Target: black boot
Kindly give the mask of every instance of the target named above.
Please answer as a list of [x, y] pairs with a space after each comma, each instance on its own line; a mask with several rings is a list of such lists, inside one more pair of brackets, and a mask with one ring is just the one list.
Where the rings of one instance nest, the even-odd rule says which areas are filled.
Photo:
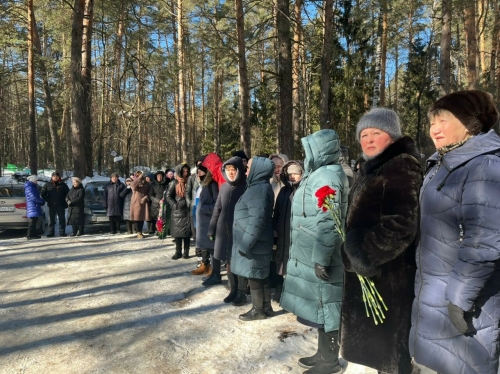
[[272, 300], [278, 303], [280, 302], [280, 300], [282, 292], [283, 286], [279, 284], [276, 287], [276, 291], [274, 295]]
[[131, 221], [129, 220], [127, 220], [126, 223], [127, 230], [127, 234], [132, 234], [133, 232], [133, 227], [132, 227], [133, 225]]
[[183, 257], [184, 259], [188, 259], [190, 258], [189, 255], [190, 248], [189, 243], [189, 237], [186, 243], [186, 240], [184, 243], [184, 250]]
[[80, 236], [84, 235], [84, 226], [82, 225], [83, 226], [79, 226], [78, 231], [76, 235], [76, 236]]
[[171, 258], [171, 259], [176, 260], [182, 257], [182, 238], [176, 238], [174, 239], [176, 246], [176, 252]]
[[[316, 353], [312, 356], [301, 358], [298, 360], [298, 364], [300, 367], [307, 368], [307, 369], [311, 368], [317, 364], [321, 361], [321, 352], [320, 350], [322, 346], [326, 346], [324, 342], [323, 344], [319, 341], [328, 335], [324, 334], [324, 329], [318, 329], [318, 347]], [[323, 334], [320, 333], [320, 330], [323, 330]]]
[[327, 333], [322, 329], [318, 330], [319, 335], [324, 335], [318, 337], [319, 349], [321, 353], [321, 358], [319, 362], [311, 368], [303, 373], [306, 374], [322, 374], [339, 373], [343, 370], [339, 362], [338, 357], [340, 348], [338, 340], [338, 331], [332, 331]]
[[246, 313], [239, 315], [239, 319], [243, 321], [250, 321], [266, 319], [267, 317], [265, 313], [263, 308], [264, 302], [264, 289], [262, 288], [251, 290], [252, 304], [252, 309]]
[[155, 232], [154, 221], [150, 221], [149, 223], [148, 221], [148, 234], [154, 234]]
[[221, 275], [219, 274], [212, 273], [207, 279], [202, 282], [202, 285], [205, 286], [210, 286], [220, 284], [222, 283], [221, 279]]
[[274, 316], [274, 312], [271, 305], [271, 291], [270, 287], [269, 282], [265, 282], [267, 283], [263, 285], [264, 297], [263, 309], [266, 316], [270, 317]]
[[238, 293], [238, 280], [237, 276], [232, 273], [227, 274], [230, 291], [229, 295], [225, 298], [223, 299], [224, 303], [229, 303], [233, 302], [236, 298]]
[[75, 237], [77, 235], [78, 227], [76, 225], [72, 225], [72, 234], [70, 234], [71, 237]]
[[246, 304], [247, 304], [247, 297], [246, 292], [248, 281], [248, 279], [240, 276], [238, 276], [238, 288], [237, 295], [233, 302], [232, 303], [233, 306], [242, 306]]

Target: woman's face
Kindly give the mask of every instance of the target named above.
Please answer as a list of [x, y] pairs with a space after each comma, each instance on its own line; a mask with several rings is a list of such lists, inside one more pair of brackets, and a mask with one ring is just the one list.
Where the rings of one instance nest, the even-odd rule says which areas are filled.
[[73, 187], [76, 188], [77, 188], [80, 184], [78, 181], [74, 180], [72, 182]]
[[430, 118], [430, 135], [436, 148], [440, 148], [449, 145], [465, 140], [469, 134], [464, 125], [449, 111], [443, 111]]
[[231, 182], [234, 181], [235, 181], [237, 174], [237, 169], [232, 165], [228, 165], [225, 167], [225, 171], [226, 175]]
[[369, 157], [373, 157], [379, 154], [385, 150], [393, 141], [389, 134], [379, 129], [375, 128], [367, 128], [362, 130], [360, 134], [360, 142], [362, 150], [365, 155]]
[[279, 157], [273, 157], [272, 160], [275, 166], [274, 173], [278, 178], [280, 174], [283, 166], [284, 166], [284, 164], [283, 160]]
[[189, 176], [189, 169], [186, 167], [185, 166], [182, 170], [182, 177], [185, 178]]

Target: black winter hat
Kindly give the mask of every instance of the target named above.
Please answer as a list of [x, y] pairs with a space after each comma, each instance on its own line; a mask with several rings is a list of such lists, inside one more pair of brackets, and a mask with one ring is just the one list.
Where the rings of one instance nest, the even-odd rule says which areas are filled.
[[195, 164], [202, 163], [204, 160], [206, 156], [207, 155], [200, 155], [196, 160]]
[[198, 169], [206, 173], [208, 172], [208, 169], [204, 166], [201, 164], [199, 166], [198, 164]]
[[53, 177], [53, 176], [57, 176], [60, 177], [60, 176], [59, 172], [54, 172], [50, 175]]
[[239, 150], [237, 151], [233, 151], [232, 153], [232, 157], [236, 157], [235, 156], [239, 157], [248, 161], [249, 159], [248, 157], [243, 150]]
[[476, 135], [482, 132], [488, 132], [496, 123], [498, 119], [498, 112], [495, 106], [492, 96], [488, 93], [476, 90], [466, 90], [452, 93], [442, 97], [432, 104], [428, 111], [429, 117], [436, 115], [442, 110], [446, 110], [450, 112], [464, 125], [471, 135]]

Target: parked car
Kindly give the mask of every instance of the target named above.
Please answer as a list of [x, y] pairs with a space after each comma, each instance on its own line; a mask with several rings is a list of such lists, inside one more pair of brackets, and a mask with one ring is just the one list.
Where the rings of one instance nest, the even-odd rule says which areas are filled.
[[[26, 201], [24, 189], [24, 185], [20, 183], [18, 184], [13, 183], [11, 184], [0, 184], [0, 230], [11, 229], [27, 229], [29, 221], [26, 215]], [[44, 205], [43, 209], [44, 213], [41, 219], [37, 220], [37, 234], [43, 234], [47, 223], [46, 207]]]
[[84, 210], [85, 216], [85, 225], [102, 224], [109, 224], [109, 218], [106, 214], [106, 211], [103, 206], [103, 202], [105, 190], [105, 186], [110, 182], [107, 181], [91, 181], [86, 184], [85, 189], [85, 206]]

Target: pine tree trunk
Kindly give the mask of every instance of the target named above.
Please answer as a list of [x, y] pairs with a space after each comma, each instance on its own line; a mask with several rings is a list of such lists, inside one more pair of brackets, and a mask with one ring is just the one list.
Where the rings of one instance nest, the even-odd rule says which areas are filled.
[[292, 52], [292, 61], [293, 65], [292, 70], [292, 86], [293, 84], [292, 99], [293, 111], [292, 116], [293, 138], [295, 153], [294, 158], [299, 157], [298, 148], [301, 135], [301, 128], [300, 124], [301, 116], [301, 92], [300, 88], [301, 78], [301, 72], [300, 51], [302, 40], [302, 19], [301, 14], [302, 10], [303, 0], [295, 0], [294, 9], [295, 22], [296, 24], [294, 35], [294, 40]]
[[184, 23], [183, 0], [177, 0], [177, 38], [178, 36], [177, 45], [178, 83], [179, 91], [179, 117], [181, 132], [181, 161], [186, 162], [188, 157], [187, 153], [187, 141], [188, 137], [187, 124], [186, 97], [185, 71], [184, 42]]
[[440, 97], [450, 93], [451, 64], [451, 27], [452, 5], [453, 0], [442, 0], [442, 22], [441, 45], [440, 68], [440, 78], [441, 82], [440, 91]]
[[495, 80], [496, 72], [498, 68], [497, 61], [499, 53], [500, 43], [500, 12], [498, 4], [498, 0], [493, 0], [493, 8], [495, 16], [494, 19], [494, 24], [492, 36], [492, 48], [490, 60], [490, 83], [491, 91], [494, 92], [495, 86]]
[[279, 69], [278, 73], [279, 77], [280, 87], [281, 133], [281, 152], [288, 155], [292, 158], [294, 153], [293, 130], [293, 125], [292, 120], [293, 116], [292, 93], [293, 89], [292, 78], [291, 32], [290, 17], [290, 0], [277, 0], [277, 16], [278, 36], [279, 58]]
[[475, 0], [465, 0], [464, 3], [465, 26], [465, 30], [467, 38], [467, 69], [468, 89], [473, 89], [477, 88], [478, 83], [477, 74], [477, 67], [476, 63], [477, 55], [478, 47], [477, 49], [476, 30], [476, 21]]
[[250, 119], [250, 95], [246, 57], [246, 50], [243, 5], [242, 0], [235, 0], [236, 20], [238, 52], [239, 93], [241, 113], [240, 132], [240, 144], [247, 156], [251, 158], [251, 142]]
[[381, 0], [382, 21], [381, 46], [381, 56], [380, 60], [381, 64], [380, 69], [380, 106], [386, 106], [385, 99], [385, 93], [386, 71], [387, 45], [388, 14], [387, 7], [387, 0]]
[[333, 0], [324, 0], [324, 23], [323, 44], [321, 64], [321, 85], [320, 108], [320, 125], [322, 129], [331, 128], [329, 103], [330, 99], [330, 70], [333, 46]]
[[34, 22], [33, 0], [28, 0], [28, 110], [30, 134], [29, 163], [32, 174], [37, 174], [38, 170], [37, 169], [38, 165], [37, 160], [37, 146], [38, 148], [37, 139], [35, 113], [35, 87], [34, 64], [34, 53], [33, 55], [34, 48], [33, 44], [34, 38], [35, 20]]

